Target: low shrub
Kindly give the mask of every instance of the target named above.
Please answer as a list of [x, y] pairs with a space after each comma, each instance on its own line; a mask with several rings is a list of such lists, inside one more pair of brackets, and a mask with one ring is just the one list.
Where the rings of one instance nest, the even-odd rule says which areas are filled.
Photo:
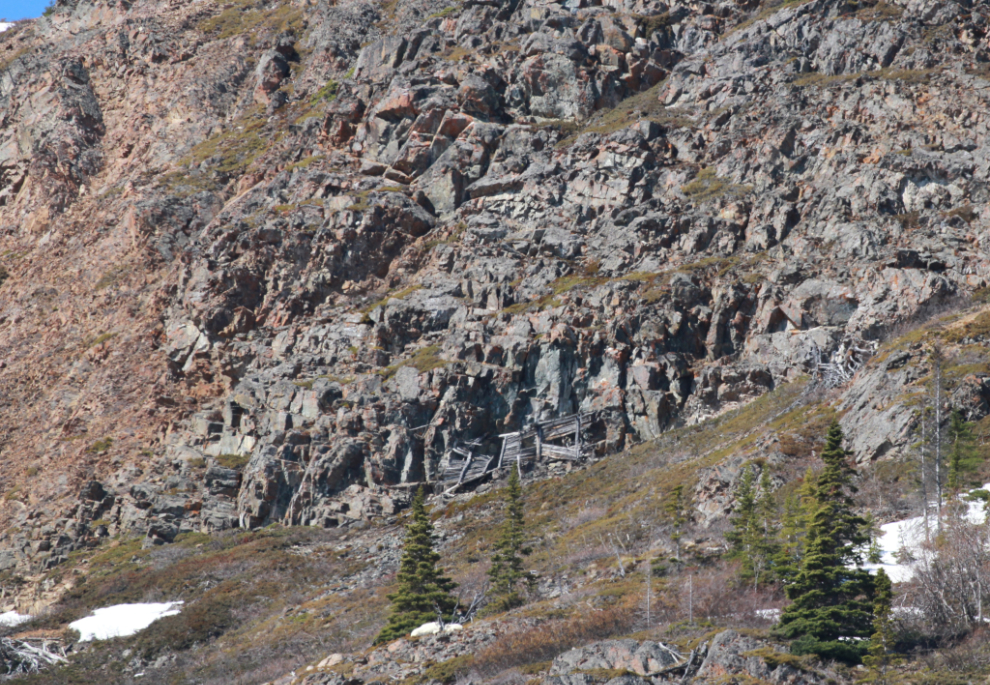
[[566, 619], [548, 621], [532, 627], [502, 635], [497, 641], [476, 654], [473, 669], [485, 678], [490, 677], [510, 668], [540, 664], [551, 660], [563, 652], [592, 642], [627, 633], [632, 630], [639, 618], [632, 607], [621, 605], [598, 610], [587, 611]]

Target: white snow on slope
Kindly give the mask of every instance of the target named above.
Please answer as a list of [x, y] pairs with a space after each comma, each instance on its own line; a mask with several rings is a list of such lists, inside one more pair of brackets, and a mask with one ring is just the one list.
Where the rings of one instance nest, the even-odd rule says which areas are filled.
[[[922, 546], [926, 538], [924, 518], [919, 517], [888, 523], [880, 527], [881, 534], [877, 541], [881, 551], [881, 560], [879, 564], [865, 564], [864, 567], [874, 573], [882, 567], [894, 583], [909, 581], [913, 577], [916, 560], [922, 556]], [[983, 502], [978, 500], [971, 502], [961, 499], [968, 507], [965, 517], [970, 523], [979, 524], [986, 520], [986, 513]], [[935, 526], [935, 513], [929, 515], [929, 526]], [[990, 482], [982, 487], [990, 491]]]
[[776, 608], [771, 608], [769, 609], [761, 609], [754, 611], [755, 615], [762, 619], [775, 622], [779, 621], [783, 610]]
[[133, 604], [122, 604], [95, 610], [91, 616], [70, 623], [70, 627], [80, 632], [80, 641], [103, 640], [135, 634], [160, 618], [181, 613], [179, 608], [184, 602], [177, 602]]
[[5, 31], [13, 26], [13, 24], [11, 23], [0, 22], [0, 32], [1, 32]]
[[22, 615], [13, 610], [5, 613], [0, 614], [0, 626], [5, 626], [12, 627], [23, 623], [27, 621], [31, 620], [32, 616], [28, 615]]

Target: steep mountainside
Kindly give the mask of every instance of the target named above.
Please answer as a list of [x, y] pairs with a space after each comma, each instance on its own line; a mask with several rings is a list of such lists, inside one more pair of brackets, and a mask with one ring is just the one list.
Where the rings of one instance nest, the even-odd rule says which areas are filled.
[[[498, 435], [559, 415], [588, 412], [586, 461], [613, 465], [653, 451], [673, 463], [689, 460], [694, 524], [716, 548], [742, 463], [770, 458], [786, 486], [807, 467], [823, 417], [839, 416], [856, 460], [868, 474], [909, 458], [919, 427], [918, 401], [931, 370], [920, 321], [945, 345], [948, 401], [975, 422], [990, 413], [989, 316], [982, 308], [990, 275], [989, 8], [964, 0], [749, 0], [669, 5], [659, 0], [388, 0], [57, 0], [52, 14], [0, 32], [0, 581], [21, 611], [41, 611], [77, 582], [80, 556], [118, 536], [149, 548], [187, 536], [270, 526], [393, 525], [416, 483], [436, 481], [457, 443], [475, 439], [484, 454], [498, 454]], [[729, 430], [717, 419], [766, 395], [774, 413]], [[905, 513], [908, 487], [891, 486], [878, 516]], [[675, 447], [666, 433], [698, 424], [703, 440]], [[820, 377], [829, 360], [852, 374], [852, 380]], [[804, 420], [809, 428], [786, 441], [774, 434]], [[557, 464], [539, 474], [560, 476], [572, 468]]]

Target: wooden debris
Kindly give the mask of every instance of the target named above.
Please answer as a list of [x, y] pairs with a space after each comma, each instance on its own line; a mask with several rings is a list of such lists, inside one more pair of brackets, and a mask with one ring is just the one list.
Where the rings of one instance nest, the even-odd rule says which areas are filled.
[[441, 475], [441, 481], [445, 489], [443, 494], [452, 494], [465, 484], [476, 481], [499, 469], [513, 466], [522, 474], [523, 464], [551, 460], [579, 461], [582, 456], [582, 444], [581, 433], [582, 425], [586, 426], [592, 413], [572, 415], [538, 422], [526, 430], [499, 435], [502, 440], [502, 446], [498, 457], [478, 454], [483, 441], [477, 440], [456, 444], [448, 455], [446, 468]]

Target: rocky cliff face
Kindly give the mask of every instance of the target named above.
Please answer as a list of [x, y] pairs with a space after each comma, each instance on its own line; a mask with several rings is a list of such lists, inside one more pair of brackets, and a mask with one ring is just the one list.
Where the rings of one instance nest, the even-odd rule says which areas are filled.
[[[433, 481], [456, 441], [475, 439], [494, 454], [498, 435], [535, 420], [587, 410], [596, 414], [586, 433], [596, 458], [720, 413], [803, 375], [852, 343], [866, 350], [904, 323], [984, 288], [989, 269], [987, 11], [981, 4], [949, 0], [668, 3], [653, 0], [448, 2], [444, 0], [232, 2], [60, 0], [53, 14], [0, 33], [0, 394], [1, 570], [31, 571], [56, 565], [71, 551], [122, 531], [147, 534], [148, 545], [170, 541], [181, 531], [263, 526], [273, 522], [327, 526], [394, 514], [416, 482]], [[921, 352], [909, 349], [858, 377], [842, 400], [860, 461], [894, 457], [908, 443], [916, 418], [898, 397], [918, 373]], [[969, 412], [985, 415], [990, 385], [973, 375], [961, 386]]]

